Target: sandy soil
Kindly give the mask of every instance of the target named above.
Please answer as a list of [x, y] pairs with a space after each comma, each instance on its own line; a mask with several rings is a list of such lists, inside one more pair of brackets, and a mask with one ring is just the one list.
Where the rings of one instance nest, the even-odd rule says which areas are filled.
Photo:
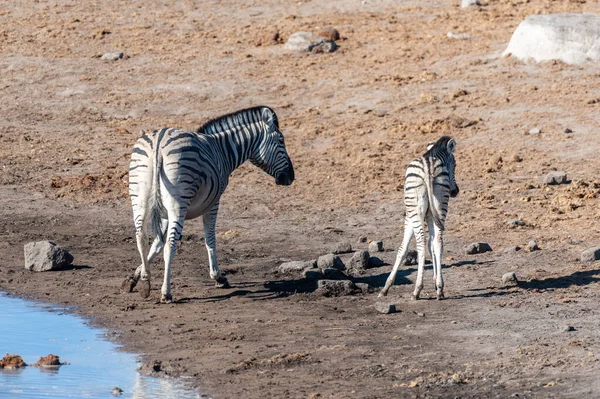
[[[488, 0], [483, 7], [459, 9], [454, 1], [282, 1], [78, 2], [70, 0], [13, 1], [0, 4], [0, 102], [0, 290], [71, 307], [109, 331], [110, 338], [141, 354], [150, 371], [159, 360], [158, 376], [175, 376], [216, 398], [311, 397], [592, 397], [600, 395], [599, 266], [578, 262], [581, 251], [600, 242], [598, 197], [600, 193], [597, 158], [600, 97], [599, 70], [595, 65], [571, 66], [556, 62], [529, 64], [500, 56], [518, 23], [530, 13], [600, 12], [597, 1]], [[129, 201], [126, 197], [128, 157], [140, 130], [166, 126], [192, 129], [209, 118], [259, 103], [272, 106], [279, 116], [298, 178], [292, 187], [277, 187], [269, 176], [247, 164], [235, 172], [220, 208], [218, 254], [233, 288], [217, 290], [209, 277], [200, 221], [187, 223], [173, 270], [173, 305], [158, 305], [162, 266], [155, 262], [151, 299], [119, 292], [120, 282], [138, 266]], [[457, 139], [457, 176], [462, 194], [451, 203], [446, 236], [446, 300], [438, 302], [428, 273], [423, 300], [409, 301], [416, 269], [405, 266], [389, 296], [401, 312], [382, 316], [373, 307], [401, 239], [403, 173], [408, 162], [444, 133]], [[334, 298], [321, 297], [300, 275], [279, 275], [276, 269], [283, 260], [313, 259], [345, 241], [355, 244], [359, 236], [384, 240], [386, 266], [374, 269], [359, 279], [372, 285], [374, 292]], [[23, 245], [31, 240], [53, 239], [76, 256], [74, 269], [36, 274], [23, 269]], [[295, 31], [317, 32], [331, 26], [340, 30], [339, 51], [329, 54], [295, 54], [284, 51], [283, 42]], [[544, 187], [540, 177], [554, 169], [567, 171], [571, 184]], [[464, 255], [463, 246], [474, 241], [488, 241], [495, 251], [480, 255]], [[515, 271], [523, 284], [504, 288], [499, 279], [507, 271]], [[524, 246], [534, 238], [541, 251], [504, 252], [505, 247]], [[110, 51], [123, 51], [126, 58], [111, 63], [98, 57]], [[447, 32], [471, 34], [470, 40], [447, 39]], [[511, 219], [523, 219], [525, 226], [508, 226]], [[278, 31], [279, 42], [268, 40]], [[536, 126], [542, 134], [528, 134]]]

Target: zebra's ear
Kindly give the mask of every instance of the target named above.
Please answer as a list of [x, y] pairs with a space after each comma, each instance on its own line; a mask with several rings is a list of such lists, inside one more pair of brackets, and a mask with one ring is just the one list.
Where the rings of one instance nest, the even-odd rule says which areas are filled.
[[450, 154], [452, 154], [455, 148], [456, 144], [457, 143], [453, 140], [455, 139], [450, 139], [447, 144], [447, 152]]
[[427, 150], [429, 151], [434, 145], [436, 143], [432, 142], [429, 142], [427, 146]]
[[140, 132], [140, 136], [142, 136], [146, 135], [147, 131], [145, 129], [141, 129]]

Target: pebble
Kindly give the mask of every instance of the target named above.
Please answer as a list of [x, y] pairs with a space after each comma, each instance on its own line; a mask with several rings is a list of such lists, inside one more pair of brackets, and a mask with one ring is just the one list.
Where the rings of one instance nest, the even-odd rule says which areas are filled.
[[507, 225], [512, 228], [523, 226], [527, 225], [526, 224], [523, 220], [519, 219], [512, 219], [507, 221]]
[[516, 275], [515, 272], [506, 272], [502, 277], [502, 282], [504, 285], [513, 284], [518, 284], [518, 280]]
[[353, 252], [353, 250], [351, 244], [347, 242], [340, 242], [342, 243], [338, 243], [333, 251], [334, 254], [341, 254]]
[[330, 53], [336, 51], [338, 47], [336, 43], [333, 40], [329, 39], [323, 39], [311, 44], [308, 49], [309, 52], [317, 54], [318, 53]]
[[112, 61], [116, 61], [122, 59], [124, 55], [122, 52], [115, 52], [113, 53], [106, 53], [100, 58], [103, 60]]
[[573, 326], [566, 326], [564, 330], [566, 331], [564, 332], [569, 332], [576, 331], [576, 328]]
[[374, 306], [377, 312], [384, 314], [389, 314], [397, 312], [397, 310], [395, 304], [393, 304], [382, 302], [376, 302]]
[[479, 0], [461, 0], [461, 8], [467, 8], [473, 6], [478, 6], [481, 4], [477, 1]]
[[483, 242], [475, 242], [477, 243], [472, 243], [467, 245], [463, 248], [466, 254], [479, 254], [487, 252], [492, 251], [492, 250], [491, 246], [487, 243]]
[[348, 269], [358, 273], [362, 272], [368, 268], [369, 260], [370, 256], [368, 251], [363, 250], [355, 252], [351, 258], [347, 263], [347, 267]]
[[509, 247], [504, 250], [504, 253], [509, 254], [515, 253], [521, 250], [522, 249], [518, 246], [511, 246], [513, 247]]
[[355, 284], [363, 293], [367, 293], [370, 292], [370, 287], [368, 283], [355, 283]]
[[316, 260], [310, 261], [294, 261], [282, 263], [278, 268], [279, 272], [284, 273], [299, 271], [302, 271], [306, 269], [316, 267]]
[[565, 184], [567, 183], [567, 176], [566, 172], [562, 171], [552, 171], [546, 175], [542, 178], [544, 184], [552, 185]]
[[541, 129], [540, 129], [536, 127], [537, 128], [533, 128], [529, 130], [529, 134], [534, 135], [539, 134], [541, 133]]
[[581, 259], [580, 257], [581, 262], [593, 262], [600, 259], [600, 247], [594, 247], [584, 250], [581, 254]]
[[568, 134], [573, 133], [573, 130], [569, 128], [566, 128], [564, 131], [565, 134]]
[[321, 269], [332, 268], [340, 270], [344, 270], [345, 268], [344, 264], [339, 256], [330, 253], [319, 257], [317, 261], [317, 267]]
[[111, 391], [111, 393], [115, 396], [119, 396], [123, 394], [123, 390], [122, 389], [118, 387], [114, 387]]
[[371, 241], [368, 246], [369, 253], [370, 252], [372, 253], [377, 252], [381, 252], [384, 250], [382, 241]]
[[446, 36], [451, 39], [460, 40], [466, 40], [471, 38], [471, 35], [464, 33], [458, 33], [448, 32]]
[[538, 245], [535, 240], [530, 240], [527, 245], [527, 250], [531, 252], [535, 251], [540, 250], [540, 247]]
[[340, 39], [340, 34], [338, 30], [332, 27], [327, 27], [329, 28], [322, 29], [318, 34], [318, 36], [324, 37], [334, 41], [336, 41]]
[[404, 264], [404, 265], [408, 266], [413, 265], [417, 265], [418, 263], [418, 252], [415, 250], [408, 250]]
[[368, 239], [367, 238], [366, 236], [360, 236], [358, 239], [358, 243], [366, 243]]

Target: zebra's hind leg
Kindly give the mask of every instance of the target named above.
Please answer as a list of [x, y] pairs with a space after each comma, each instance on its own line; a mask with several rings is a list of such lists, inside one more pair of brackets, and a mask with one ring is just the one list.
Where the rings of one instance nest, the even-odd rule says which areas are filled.
[[[147, 259], [148, 264], [150, 264], [158, 253], [164, 246], [164, 238], [166, 231], [168, 221], [164, 218], [162, 221], [162, 237], [157, 237], [155, 238], [148, 254]], [[135, 287], [139, 281], [143, 266], [141, 263], [137, 268], [132, 276], [127, 277], [122, 283], [121, 288], [122, 292], [132, 292]]]
[[431, 215], [429, 215], [427, 221], [428, 219], [428, 239], [427, 246], [430, 257], [432, 261], [432, 263], [433, 277], [434, 285], [437, 279], [437, 271], [435, 266], [434, 257], [434, 252], [433, 243], [435, 234], [434, 227], [433, 229], [434, 224], [433, 219]]
[[171, 303], [172, 301], [170, 277], [172, 261], [176, 251], [177, 242], [181, 239], [185, 216], [169, 215], [169, 219], [164, 250], [164, 260], [165, 264], [163, 284], [161, 290], [161, 303]]
[[413, 232], [412, 226], [411, 226], [409, 221], [405, 221], [405, 225], [403, 241], [397, 252], [397, 257], [393, 268], [389, 276], [383, 289], [379, 293], [378, 297], [382, 297], [387, 296], [389, 290], [394, 283], [399, 266], [404, 263], [408, 251], [408, 247], [412, 238]]
[[216, 281], [215, 286], [219, 288], [229, 288], [230, 286], [228, 280], [221, 273], [218, 267], [216, 248], [216, 238], [215, 229], [217, 216], [219, 208], [219, 203], [217, 202], [208, 212], [203, 215], [203, 223], [205, 235], [205, 243], [209, 260], [210, 277]]
[[423, 223], [419, 223], [418, 226], [413, 226], [416, 242], [417, 251], [418, 255], [418, 267], [417, 278], [414, 291], [411, 297], [414, 300], [419, 299], [420, 293], [423, 287], [423, 277], [425, 257], [425, 239], [424, 228]]
[[435, 281], [437, 297], [438, 300], [444, 299], [444, 282], [442, 274], [442, 266], [443, 244], [443, 231], [434, 225], [432, 226], [430, 225], [434, 232], [433, 243], [432, 245], [433, 249], [433, 256], [432, 258], [433, 268], [435, 272], [436, 279]]

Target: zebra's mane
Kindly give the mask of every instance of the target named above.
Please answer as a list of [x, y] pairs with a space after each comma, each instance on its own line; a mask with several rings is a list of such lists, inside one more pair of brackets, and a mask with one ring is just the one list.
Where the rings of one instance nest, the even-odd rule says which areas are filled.
[[262, 120], [268, 123], [270, 122], [264, 118], [264, 113], [267, 112], [268, 118], [266, 119], [271, 119], [277, 128], [278, 126], [278, 121], [275, 112], [270, 108], [266, 106], [257, 106], [236, 111], [210, 120], [201, 125], [196, 131], [196, 133], [203, 134], [211, 134], [224, 131], [250, 123], [255, 123]]
[[440, 153], [441, 152], [447, 152], [447, 146], [449, 141], [453, 139], [449, 136], [443, 136], [437, 140], [434, 144], [423, 156], [424, 157], [437, 157]]

